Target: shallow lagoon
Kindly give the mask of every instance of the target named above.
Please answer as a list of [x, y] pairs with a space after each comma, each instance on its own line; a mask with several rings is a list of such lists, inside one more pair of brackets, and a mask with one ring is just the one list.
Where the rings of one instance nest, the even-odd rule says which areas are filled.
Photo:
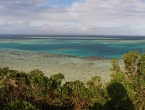
[[23, 38], [6, 38], [0, 39], [0, 48], [2, 49], [6, 49], [21, 50], [25, 51], [44, 52], [53, 53], [57, 54], [61, 54], [79, 57], [92, 57], [111, 58], [122, 58], [123, 54], [129, 52], [127, 51], [135, 50], [140, 52], [141, 53], [142, 53], [144, 48], [145, 48], [145, 40], [144, 38], [126, 37], [106, 38], [100, 38], [96, 37], [88, 39], [84, 38], [85, 37], [74, 38], [54, 37], [47, 37], [36, 37], [38, 38], [32, 37], [27, 37]]
[[[0, 38], [0, 67], [4, 67], [7, 66], [11, 68], [11, 69], [15, 69], [21, 71], [29, 72], [34, 69], [38, 69], [44, 71], [45, 75], [49, 76], [53, 74], [62, 73], [65, 75], [65, 81], [80, 80], [84, 82], [85, 82], [91, 79], [91, 77], [96, 76], [96, 75], [101, 77], [103, 82], [107, 82], [110, 78], [110, 74], [111, 74], [110, 70], [111, 62], [110, 64], [111, 58], [121, 58], [125, 52], [127, 52], [131, 50], [137, 50], [141, 52], [144, 47], [145, 49], [145, 42], [144, 38], [140, 39], [136, 38], [135, 39], [111, 38], [101, 38], [103, 39], [97, 38], [98, 39], [94, 38], [89, 39], [83, 38], [70, 38], [72, 39], [64, 38], [38, 38], [30, 37], [26, 38], [20, 37], [22, 38], [17, 38], [13, 37], [7, 38], [3, 37], [5, 38]], [[120, 63], [123, 69], [123, 61], [120, 59]], [[56, 54], [51, 54], [51, 53], [55, 53]]]

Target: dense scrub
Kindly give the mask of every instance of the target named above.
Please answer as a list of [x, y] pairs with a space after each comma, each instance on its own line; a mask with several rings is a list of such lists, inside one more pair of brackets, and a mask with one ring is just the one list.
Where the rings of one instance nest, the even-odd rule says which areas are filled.
[[121, 70], [119, 65], [118, 60], [112, 60], [112, 64], [111, 71], [112, 71], [111, 80], [106, 84], [101, 84], [101, 78], [97, 76], [93, 78], [85, 84], [80, 81], [67, 82], [64, 84], [61, 83], [64, 78], [63, 74], [60, 73], [52, 76], [49, 78], [45, 76], [42, 71], [38, 70], [34, 70], [29, 73], [20, 72], [15, 70], [11, 70], [7, 67], [3, 68], [0, 68], [0, 110], [145, 110], [145, 54], [139, 55], [137, 51], [132, 51], [124, 55], [124, 66], [125, 64], [124, 70]]

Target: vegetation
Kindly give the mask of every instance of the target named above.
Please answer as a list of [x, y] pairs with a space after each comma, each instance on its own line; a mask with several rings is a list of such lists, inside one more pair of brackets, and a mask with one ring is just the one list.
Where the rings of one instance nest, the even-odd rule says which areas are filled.
[[7, 67], [3, 68], [0, 68], [0, 110], [58, 110], [145, 110], [145, 54], [138, 55], [140, 54], [136, 51], [132, 51], [123, 55], [124, 65], [125, 65], [123, 70], [121, 70], [118, 60], [112, 60], [112, 65], [111, 70], [112, 72], [111, 79], [108, 83], [104, 84], [101, 83], [101, 78], [97, 76], [93, 78], [85, 84], [80, 81], [67, 82], [64, 84], [61, 83], [64, 78], [63, 74], [60, 73], [52, 76], [49, 78], [45, 76], [42, 71], [38, 70], [34, 70], [29, 73], [20, 72], [15, 70], [12, 70]]

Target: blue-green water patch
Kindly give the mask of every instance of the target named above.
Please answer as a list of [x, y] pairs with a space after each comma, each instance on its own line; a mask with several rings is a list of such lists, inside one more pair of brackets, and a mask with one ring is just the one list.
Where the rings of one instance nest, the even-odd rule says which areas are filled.
[[80, 57], [88, 57], [92, 56], [108, 58], [122, 58], [123, 54], [129, 51], [133, 50], [140, 51], [138, 52], [142, 53], [142, 51], [145, 47], [145, 40], [123, 40], [97, 40], [91, 39], [87, 40], [83, 39], [25, 39], [14, 40], [8, 39], [1, 39], [4, 41], [0, 42], [0, 48], [5, 49], [12, 49], [28, 51], [43, 52], [48, 52], [58, 54], [70, 55]]

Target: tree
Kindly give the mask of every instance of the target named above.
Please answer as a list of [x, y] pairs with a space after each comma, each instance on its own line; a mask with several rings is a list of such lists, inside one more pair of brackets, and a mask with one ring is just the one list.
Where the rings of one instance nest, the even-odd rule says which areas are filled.
[[3, 109], [6, 110], [37, 110], [39, 109], [35, 109], [37, 108], [28, 102], [24, 100], [15, 100], [13, 101], [12, 101], [7, 105], [8, 106]]
[[127, 74], [132, 75], [136, 75], [137, 73], [136, 74], [137, 68], [137, 66], [139, 55], [137, 51], [131, 51], [126, 54], [124, 54], [123, 59], [124, 59], [125, 69]]

